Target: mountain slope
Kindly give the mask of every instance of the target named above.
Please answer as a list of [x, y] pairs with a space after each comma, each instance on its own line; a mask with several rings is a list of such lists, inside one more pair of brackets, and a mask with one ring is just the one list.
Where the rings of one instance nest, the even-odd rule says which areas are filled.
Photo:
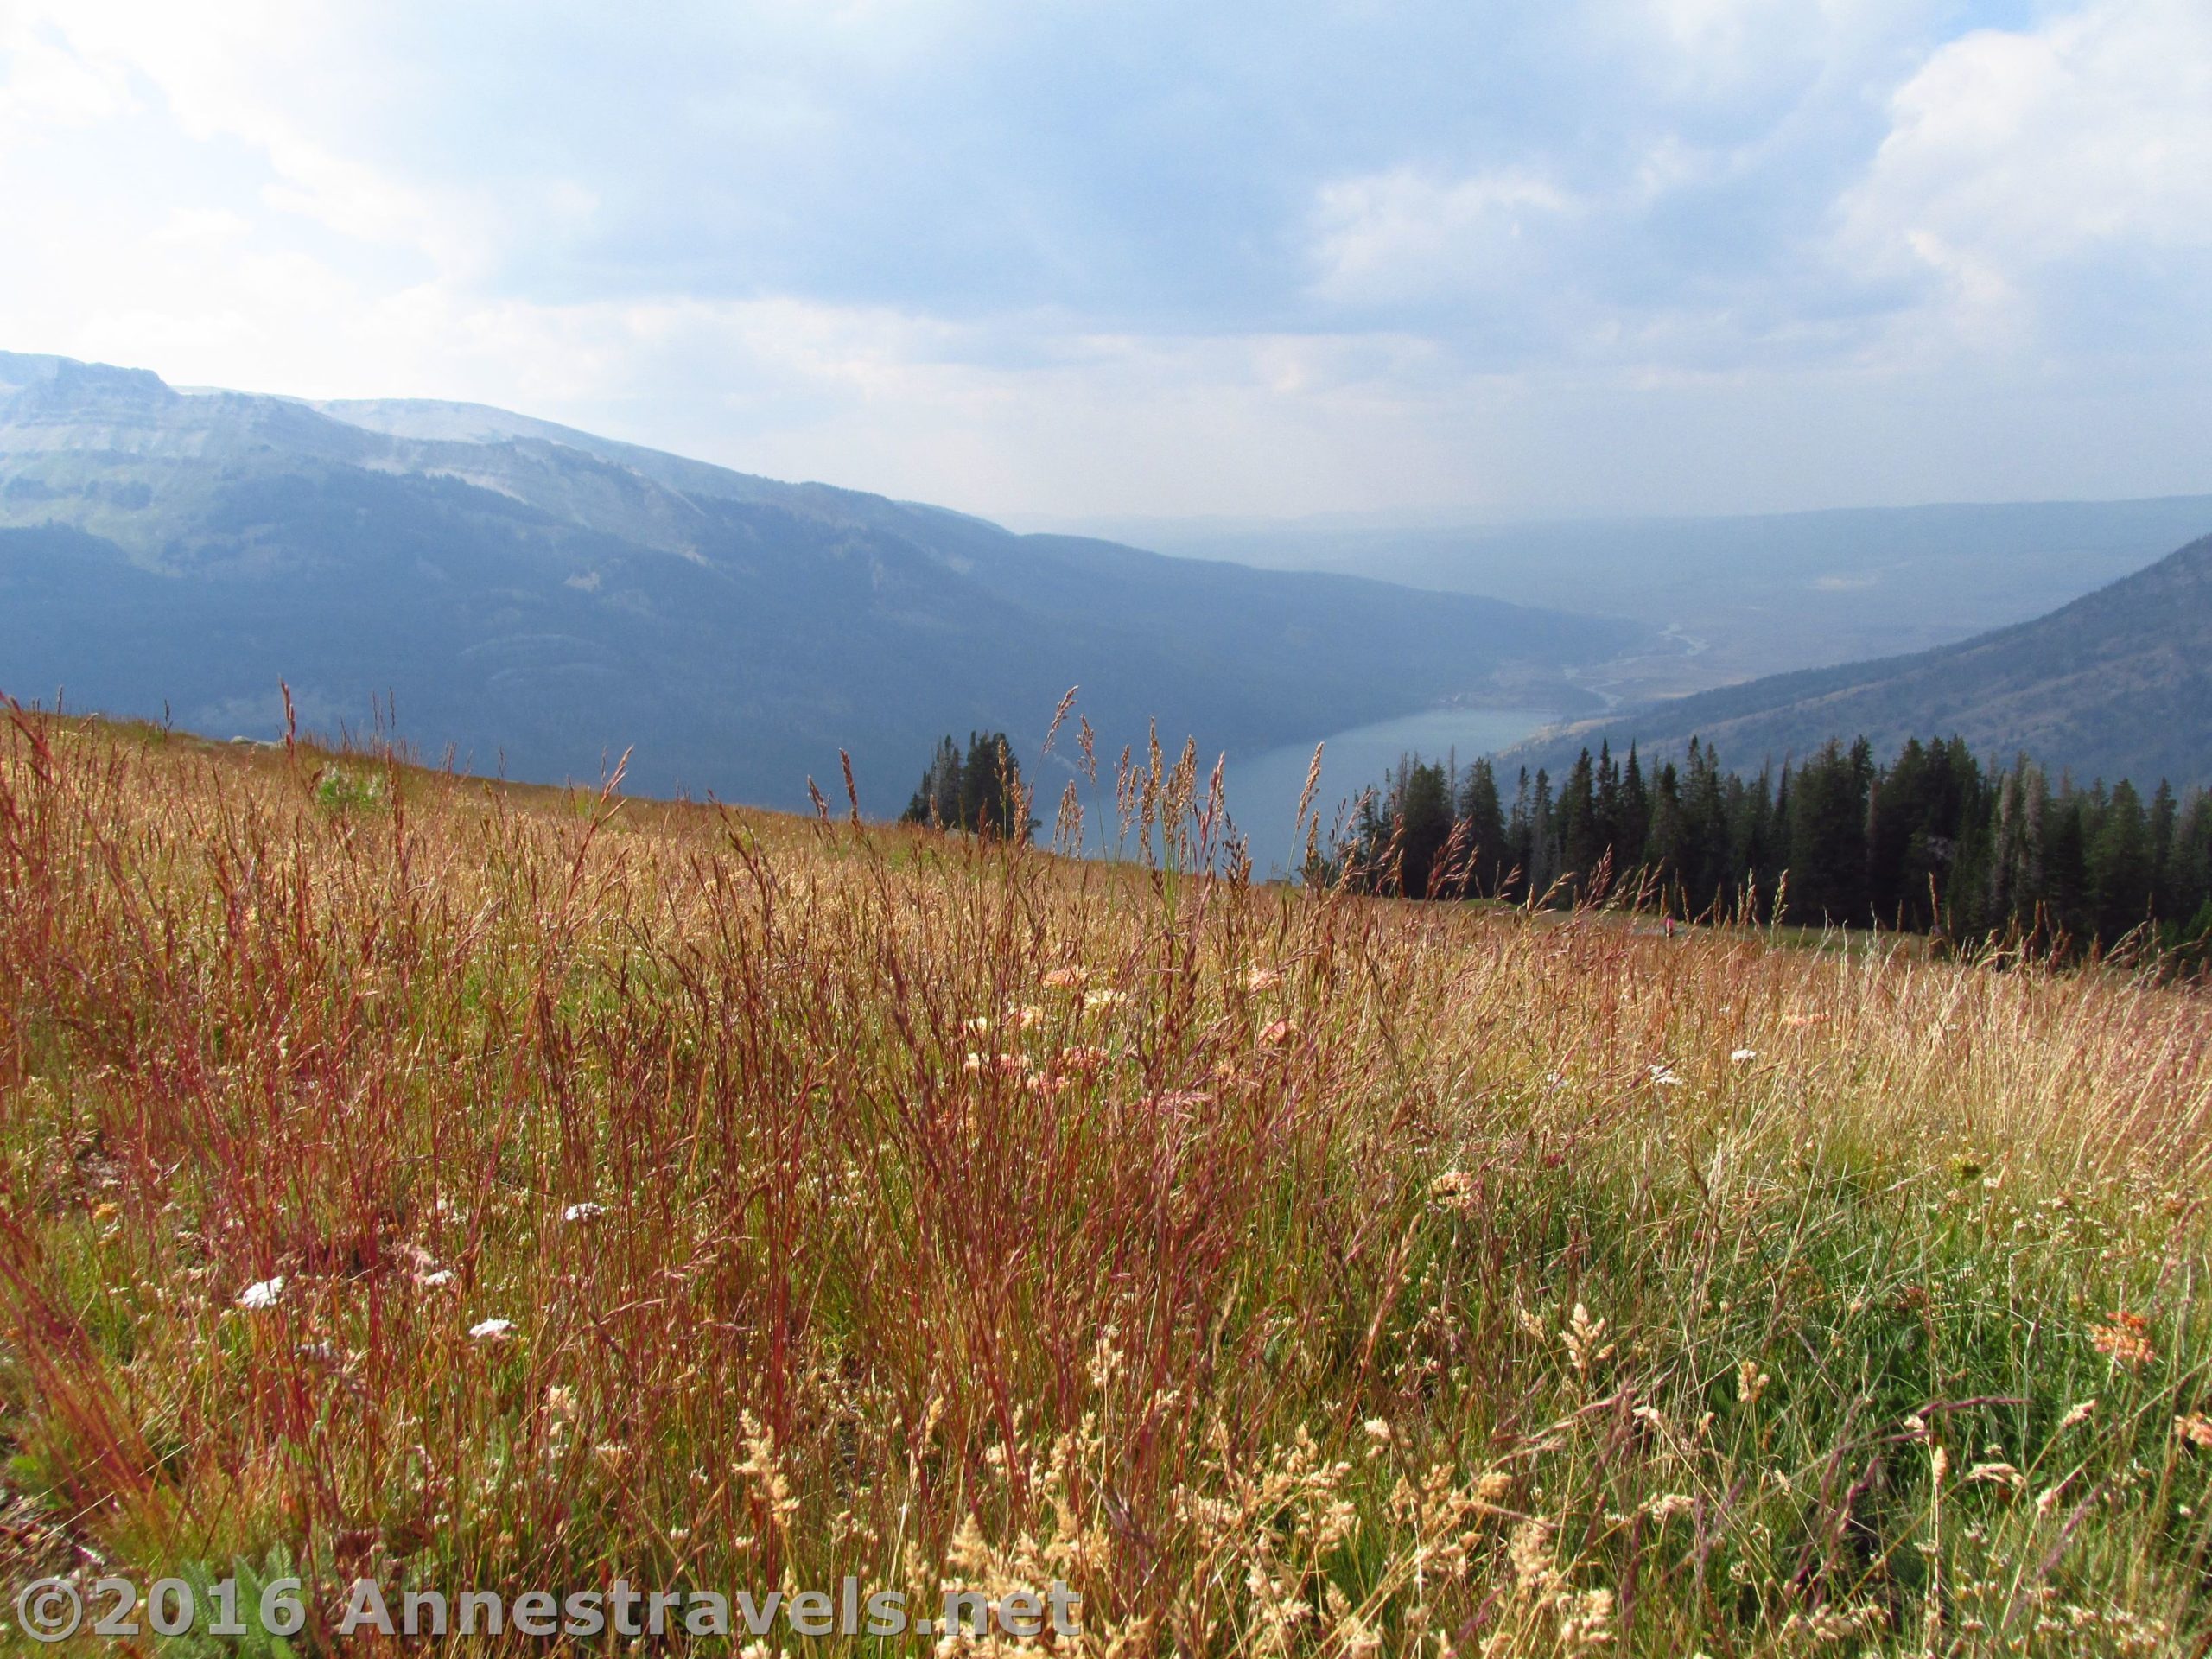
[[366, 723], [373, 699], [393, 696], [403, 734], [431, 756], [453, 745], [462, 765], [530, 778], [588, 777], [633, 745], [632, 784], [793, 805], [850, 750], [872, 808], [897, 805], [938, 733], [986, 726], [1037, 734], [1067, 685], [1082, 683], [1085, 712], [1111, 744], [1141, 739], [1148, 718], [1210, 748], [1254, 749], [1512, 685], [1571, 699], [1560, 670], [1609, 658], [1638, 640], [1637, 627], [1335, 575], [1279, 573], [1173, 559], [1079, 537], [1019, 537], [970, 516], [840, 489], [763, 480], [476, 406], [400, 402], [323, 405], [230, 392], [180, 392], [149, 372], [0, 353], [0, 690], [122, 713], [160, 714], [214, 733], [271, 731], [283, 678], [314, 724]]
[[2212, 784], [2212, 537], [2204, 537], [2142, 570], [2032, 620], [1916, 655], [1779, 676], [1632, 710], [1529, 747], [1514, 758], [1554, 765], [1604, 738], [1618, 752], [1633, 738], [1649, 753], [1678, 750], [1694, 734], [1717, 746], [1724, 760], [1740, 769], [1808, 752], [1831, 736], [1867, 735], [1879, 752], [1892, 752], [1909, 737], [1958, 734], [1984, 753], [2025, 752], [2048, 767], [2069, 769], [2078, 777]]

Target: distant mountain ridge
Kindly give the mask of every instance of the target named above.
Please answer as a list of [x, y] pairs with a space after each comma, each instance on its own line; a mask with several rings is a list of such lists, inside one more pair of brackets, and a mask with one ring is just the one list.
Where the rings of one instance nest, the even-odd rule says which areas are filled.
[[0, 353], [0, 690], [115, 713], [160, 715], [218, 734], [272, 731], [282, 677], [316, 725], [365, 724], [372, 700], [394, 696], [403, 734], [431, 757], [452, 744], [463, 765], [529, 778], [588, 777], [633, 745], [632, 784], [792, 806], [850, 750], [872, 809], [895, 809], [941, 733], [1001, 727], [1029, 741], [1071, 683], [1100, 734], [1118, 747], [1155, 718], [1172, 741], [1192, 733], [1206, 748], [1255, 749], [1457, 699], [1587, 702], [1560, 672], [1635, 647], [1646, 629], [1359, 579], [1178, 560], [1077, 537], [1019, 536], [966, 514], [817, 484], [783, 484], [479, 406], [402, 400], [324, 404], [228, 391], [179, 391], [149, 372]]
[[1678, 752], [1693, 734], [1716, 747], [1725, 764], [1742, 771], [1808, 753], [1829, 738], [1869, 737], [1878, 753], [1893, 753], [1908, 738], [1961, 735], [1978, 752], [2003, 758], [2024, 751], [2051, 772], [2069, 771], [2078, 780], [2131, 779], [2145, 790], [2163, 777], [2177, 785], [2212, 785], [2212, 537], [2204, 537], [2148, 567], [2035, 620], [1914, 655], [1780, 675], [1624, 712], [1515, 750], [1508, 760], [1559, 766], [1581, 747], [1609, 742], [1618, 754], [1633, 740], [1653, 756]]
[[1124, 537], [1163, 551], [1285, 569], [1351, 571], [1436, 591], [1481, 594], [1532, 606], [1628, 616], [1667, 632], [1669, 647], [1608, 664], [1586, 682], [1628, 703], [1692, 693], [1771, 675], [1934, 649], [2043, 615], [2212, 531], [2212, 495], [2117, 500], [1961, 503], [1726, 516], [1386, 527], [1298, 522], [1244, 529], [1164, 524]]

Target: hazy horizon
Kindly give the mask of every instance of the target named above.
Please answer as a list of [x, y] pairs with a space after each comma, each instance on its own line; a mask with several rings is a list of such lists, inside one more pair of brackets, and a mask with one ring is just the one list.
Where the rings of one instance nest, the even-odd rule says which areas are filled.
[[[1447, 505], [1350, 508], [1292, 513], [1062, 513], [957, 508], [1021, 534], [1088, 536], [1144, 547], [1147, 534], [1163, 537], [1163, 552], [1274, 529], [1345, 534], [1440, 533], [1770, 520], [1955, 510], [2142, 505], [2212, 499], [2212, 482], [2204, 487], [2105, 497], [2062, 493], [1980, 499], [1940, 497], [1706, 511], [1589, 508], [1582, 511]], [[174, 391], [187, 395], [242, 394], [275, 397], [313, 407], [354, 403], [421, 403], [474, 407], [651, 448], [661, 448], [618, 430], [586, 428], [532, 410], [483, 398], [438, 398], [395, 392], [387, 397], [322, 398], [264, 386], [174, 381], [156, 364], [73, 359], [103, 367], [153, 372]], [[925, 505], [946, 506], [949, 503], [905, 495], [848, 477], [761, 474], [785, 483], [819, 484]], [[663, 452], [753, 474], [760, 470], [693, 450], [669, 449]], [[0, 342], [0, 354], [68, 359], [72, 355]]]
[[2203, 489], [2164, 492], [2148, 495], [2090, 498], [2065, 495], [1981, 499], [1935, 499], [1712, 512], [1606, 512], [1542, 513], [1454, 509], [1350, 511], [1289, 515], [1090, 515], [1065, 518], [1047, 514], [1008, 513], [997, 521], [1018, 533], [1092, 536], [1142, 545], [1140, 537], [1148, 527], [1184, 544], [1277, 529], [1361, 534], [1478, 531], [1744, 520], [1784, 519], [1956, 510], [2144, 505], [2163, 502], [2212, 501], [2212, 486]]

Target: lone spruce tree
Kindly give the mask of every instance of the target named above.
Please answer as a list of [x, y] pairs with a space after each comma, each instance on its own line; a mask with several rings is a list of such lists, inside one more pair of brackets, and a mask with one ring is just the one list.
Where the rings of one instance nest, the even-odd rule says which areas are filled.
[[941, 741], [900, 821], [964, 831], [988, 838], [1027, 842], [1036, 825], [1028, 816], [1018, 760], [1005, 733], [971, 733], [964, 759], [956, 740], [948, 734]]

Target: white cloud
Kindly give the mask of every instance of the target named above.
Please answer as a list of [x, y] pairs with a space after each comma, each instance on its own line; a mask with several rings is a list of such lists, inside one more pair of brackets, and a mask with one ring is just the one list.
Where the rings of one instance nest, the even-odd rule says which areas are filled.
[[130, 106], [130, 97], [120, 68], [111, 64], [86, 60], [42, 24], [42, 19], [29, 10], [0, 9], [0, 153], [62, 129], [81, 128], [116, 116]]
[[1321, 187], [1316, 199], [1312, 257], [1317, 275], [1313, 290], [1327, 300], [1351, 302], [1384, 302], [1493, 283], [1530, 266], [1536, 257], [1524, 243], [1574, 209], [1567, 194], [1535, 172], [1509, 168], [1487, 171], [1457, 179], [1440, 179], [1409, 167], [1334, 181]]
[[452, 268], [486, 257], [480, 208], [464, 191], [433, 194], [348, 152], [346, 135], [404, 101], [416, 79], [366, 35], [359, 10], [327, 0], [227, 0], [219, 7], [182, 6], [169, 0], [16, 0], [21, 38], [34, 43], [30, 54], [10, 49], [11, 77], [27, 60], [36, 74], [41, 61], [63, 56], [98, 86], [123, 87], [135, 80], [150, 88], [186, 140], [238, 140], [262, 156], [272, 176], [261, 192], [264, 203], [279, 213], [300, 214], [346, 237], [418, 251]]
[[[1326, 0], [1267, 4], [1267, 51], [1236, 9], [1125, 30], [1090, 8], [1012, 8], [969, 0], [758, 0], [635, 23], [556, 7], [490, 55], [502, 25], [480, 10], [347, 0], [0, 0], [0, 345], [151, 366], [172, 380], [327, 396], [424, 395], [486, 401], [779, 476], [818, 477], [995, 513], [1298, 512], [1463, 503], [1567, 509], [1775, 505], [1897, 497], [2205, 486], [2188, 421], [2212, 336], [2154, 376], [2088, 372], [2099, 262], [2163, 266], [2129, 295], [2152, 325], [2201, 310], [2212, 219], [2212, 11], [2204, 0], [2098, 0], [2033, 28], [1941, 39], [1942, 0], [1578, 0], [1562, 17], [1369, 8], [1355, 30]], [[2075, 461], [2084, 407], [2122, 442]]]
[[1671, 100], [1693, 108], [1745, 97], [1786, 99], [1828, 77], [1864, 74], [1871, 54], [1878, 56], [1886, 44], [1914, 37], [1942, 8], [1940, 0], [1597, 0], [1588, 26], [1606, 29], [1634, 57], [1642, 75]]
[[1891, 99], [1891, 124], [1866, 177], [1840, 203], [1843, 254], [1876, 270], [1931, 270], [1944, 279], [1960, 318], [2024, 321], [2042, 271], [2075, 260], [2150, 258], [2165, 251], [2212, 248], [2212, 10], [2198, 0], [2104, 0], [2030, 31], [1979, 30], [1942, 47]]
[[1806, 10], [1802, 0], [1649, 0], [1649, 16], [1675, 47], [1709, 57], [1718, 53], [1732, 59], [1742, 53], [1749, 41], [1778, 22]]

